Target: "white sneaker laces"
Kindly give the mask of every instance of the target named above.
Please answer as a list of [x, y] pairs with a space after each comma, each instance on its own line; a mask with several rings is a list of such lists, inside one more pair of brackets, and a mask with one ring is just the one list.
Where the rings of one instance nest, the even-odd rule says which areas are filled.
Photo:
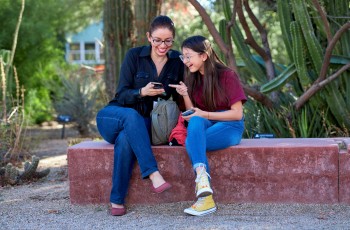
[[201, 164], [197, 167], [201, 167], [201, 170], [197, 176], [195, 180], [196, 183], [200, 182], [201, 178], [206, 178], [204, 177], [205, 175], [211, 179], [210, 175], [206, 172], [206, 168], [205, 168], [204, 164]]

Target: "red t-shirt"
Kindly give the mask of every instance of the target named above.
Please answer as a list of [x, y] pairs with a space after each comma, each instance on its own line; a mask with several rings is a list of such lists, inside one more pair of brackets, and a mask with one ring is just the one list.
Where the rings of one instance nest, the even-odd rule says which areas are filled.
[[[223, 90], [222, 92], [216, 92], [216, 94], [225, 94], [228, 100], [217, 101], [217, 103], [215, 111], [225, 110], [229, 110], [233, 104], [241, 100], [243, 105], [247, 100], [237, 74], [232, 70], [228, 69], [221, 72], [219, 76], [219, 81], [220, 85]], [[207, 110], [202, 99], [203, 87], [203, 81], [201, 81], [201, 85], [198, 86], [195, 90], [193, 97], [195, 104], [199, 109], [203, 110]], [[218, 98], [218, 96], [215, 97]]]

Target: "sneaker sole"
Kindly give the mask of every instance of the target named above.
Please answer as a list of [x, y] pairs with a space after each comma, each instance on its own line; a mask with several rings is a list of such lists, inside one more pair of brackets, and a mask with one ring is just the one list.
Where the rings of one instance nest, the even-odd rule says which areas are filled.
[[207, 215], [216, 211], [218, 209], [215, 207], [204, 211], [200, 211], [200, 212], [194, 210], [190, 208], [189, 209], [185, 209], [184, 212], [191, 215], [196, 216], [202, 216]]
[[213, 194], [213, 190], [209, 188], [205, 189], [203, 189], [198, 191], [196, 195], [198, 197], [205, 197]]

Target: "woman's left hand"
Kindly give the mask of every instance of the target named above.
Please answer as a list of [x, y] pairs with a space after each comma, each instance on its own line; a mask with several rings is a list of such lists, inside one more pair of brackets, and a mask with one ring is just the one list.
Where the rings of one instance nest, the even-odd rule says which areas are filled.
[[199, 116], [204, 118], [208, 118], [207, 115], [209, 113], [198, 108], [195, 107], [190, 109], [193, 109], [195, 112], [190, 115], [186, 116], [183, 116], [183, 119], [187, 121], [189, 121], [191, 117], [195, 116]]

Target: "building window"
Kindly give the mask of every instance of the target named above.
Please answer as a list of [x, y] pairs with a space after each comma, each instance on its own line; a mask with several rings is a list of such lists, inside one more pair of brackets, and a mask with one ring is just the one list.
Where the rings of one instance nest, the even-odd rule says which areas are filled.
[[104, 56], [103, 47], [101, 43], [96, 41], [97, 42], [86, 42], [74, 43], [70, 43], [66, 45], [66, 60], [69, 62], [73, 63], [90, 64], [100, 64], [104, 62]]
[[96, 59], [96, 54], [95, 43], [86, 43], [84, 44], [85, 50], [84, 49], [85, 53], [85, 60], [88, 61], [95, 61]]
[[104, 47], [99, 43], [98, 47], [99, 45], [99, 60], [103, 62], [105, 60], [104, 53]]
[[81, 54], [80, 43], [71, 43], [69, 46], [70, 53], [69, 57], [69, 61], [80, 61], [81, 59]]

